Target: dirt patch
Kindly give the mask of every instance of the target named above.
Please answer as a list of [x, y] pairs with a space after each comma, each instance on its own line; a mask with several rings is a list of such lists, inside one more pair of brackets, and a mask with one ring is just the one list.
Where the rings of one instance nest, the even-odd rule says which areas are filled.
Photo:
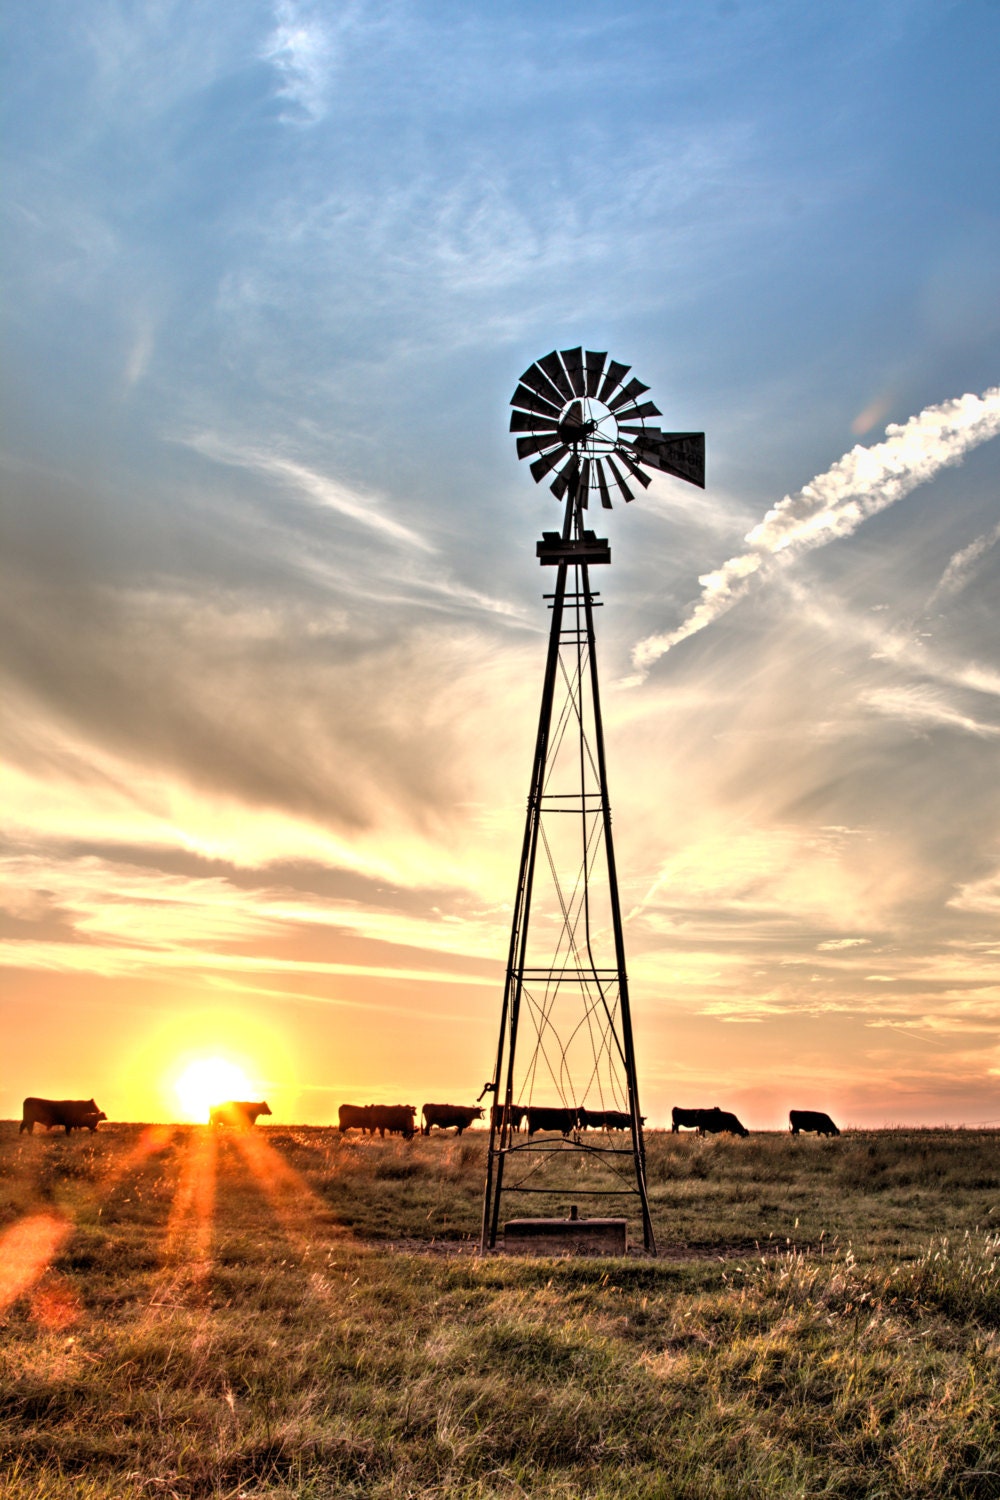
[[[675, 1262], [754, 1260], [793, 1252], [806, 1255], [820, 1254], [823, 1248], [820, 1244], [811, 1242], [762, 1241], [745, 1238], [688, 1243], [670, 1242], [658, 1244], [655, 1259]], [[362, 1240], [368, 1249], [445, 1259], [477, 1256], [479, 1249], [478, 1240], [426, 1240], [413, 1237], [381, 1240]], [[641, 1245], [631, 1244], [627, 1253], [629, 1258], [644, 1259], [647, 1255]], [[504, 1255], [502, 1247], [490, 1254]]]

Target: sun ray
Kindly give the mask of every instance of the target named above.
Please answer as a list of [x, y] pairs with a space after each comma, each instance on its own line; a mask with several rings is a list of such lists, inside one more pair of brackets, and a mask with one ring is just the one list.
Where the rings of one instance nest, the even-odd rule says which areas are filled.
[[204, 1126], [193, 1127], [181, 1147], [180, 1171], [164, 1233], [162, 1253], [163, 1273], [153, 1288], [146, 1320], [153, 1309], [176, 1304], [187, 1288], [198, 1301], [203, 1296], [214, 1263], [213, 1246], [215, 1229], [217, 1142], [214, 1131]]
[[328, 1207], [303, 1178], [274, 1148], [263, 1136], [252, 1129], [235, 1133], [235, 1143], [256, 1182], [269, 1201], [281, 1231], [290, 1247], [298, 1256], [302, 1270], [308, 1272], [308, 1282], [311, 1294], [322, 1306], [331, 1307], [337, 1296], [323, 1269], [309, 1269], [317, 1251], [332, 1235], [342, 1240], [351, 1238], [349, 1231], [342, 1226], [324, 1222], [322, 1235], [316, 1233], [319, 1213], [328, 1214]]
[[[26, 1215], [12, 1225], [0, 1238], [0, 1314], [21, 1296], [31, 1291], [45, 1274], [81, 1218], [87, 1217], [133, 1167], [141, 1165], [153, 1154], [166, 1148], [174, 1134], [169, 1127], [152, 1126], [145, 1129], [136, 1144], [119, 1160], [104, 1165], [91, 1186], [81, 1186], [75, 1213], [61, 1208], [57, 1214], [41, 1212]], [[42, 1322], [48, 1321], [45, 1306], [36, 1300], [35, 1313]], [[50, 1297], [51, 1307], [55, 1309], [55, 1302]]]

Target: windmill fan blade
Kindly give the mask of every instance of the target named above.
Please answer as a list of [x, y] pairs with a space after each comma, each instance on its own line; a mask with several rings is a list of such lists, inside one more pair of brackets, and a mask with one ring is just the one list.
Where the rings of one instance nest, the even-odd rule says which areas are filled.
[[648, 436], [636, 439], [636, 456], [640, 461], [702, 488], [705, 488], [705, 444], [704, 433], [661, 434], [658, 441], [650, 441]]
[[607, 405], [611, 395], [627, 374], [631, 367], [612, 360], [608, 366], [606, 375], [598, 398], [603, 404]]
[[575, 393], [570, 385], [556, 350], [536, 362], [567, 401], [572, 399]]
[[584, 460], [581, 470], [579, 489], [580, 502], [581, 508], [588, 508], [591, 460]]
[[536, 392], [523, 385], [519, 384], [509, 405], [532, 411], [542, 412], [550, 416], [559, 417], [561, 407], [554, 404], [543, 398]]
[[567, 491], [577, 478], [578, 466], [575, 455], [559, 474], [550, 487], [557, 498], [561, 500]]
[[628, 383], [614, 400], [608, 403], [610, 410], [615, 411], [625, 406], [631, 406], [641, 394], [647, 391], [649, 387], [635, 378]]
[[613, 508], [609, 492], [607, 481], [601, 460], [597, 460], [595, 465], [597, 470], [598, 484], [601, 496], [601, 502], [603, 507], [609, 509]]
[[535, 391], [545, 399], [558, 405], [562, 406], [562, 398], [561, 394], [551, 381], [537, 365], [533, 364], [520, 378], [520, 383]]
[[586, 394], [586, 387], [583, 368], [583, 352], [582, 347], [561, 351], [562, 361], [575, 394], [582, 397]]
[[662, 414], [652, 401], [648, 401], [639, 405], [629, 407], [624, 410], [620, 409], [615, 412], [616, 419], [634, 420], [643, 419], [647, 416], [658, 416]]
[[511, 415], [510, 432], [535, 432], [548, 431], [557, 432], [559, 423], [555, 418], [538, 413], [519, 411], [515, 410]]
[[561, 445], [538, 459], [530, 465], [530, 471], [537, 483], [570, 451], [565, 445]]
[[617, 446], [615, 451], [620, 460], [625, 463], [629, 470], [645, 489], [651, 485], [650, 477], [645, 474], [622, 446]]
[[601, 376], [607, 356], [606, 352], [596, 352], [588, 350], [585, 355], [586, 369], [586, 394], [592, 398], [596, 397]]
[[541, 452], [559, 444], [560, 440], [556, 433], [539, 436], [517, 438], [516, 443], [518, 458], [523, 458], [533, 453]]
[[627, 502], [634, 499], [634, 494], [630, 489], [624, 477], [617, 468], [612, 458], [608, 456], [606, 461], [611, 472], [618, 486], [621, 490]]

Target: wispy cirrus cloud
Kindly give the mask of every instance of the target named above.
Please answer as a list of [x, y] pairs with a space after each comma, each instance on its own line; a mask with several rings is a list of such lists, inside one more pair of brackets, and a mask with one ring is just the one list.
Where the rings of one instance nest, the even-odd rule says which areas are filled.
[[985, 738], [1000, 737], [1000, 726], [976, 718], [971, 714], [962, 712], [941, 693], [926, 685], [913, 684], [880, 687], [862, 694], [861, 704], [875, 713], [904, 721], [917, 731], [938, 728], [956, 729]]
[[711, 625], [747, 594], [755, 577], [762, 577], [798, 555], [852, 534], [866, 519], [898, 501], [946, 467], [959, 463], [969, 451], [1000, 433], [1000, 387], [992, 387], [981, 396], [970, 394], [926, 408], [903, 424], [889, 424], [885, 441], [870, 448], [858, 445], [796, 493], [785, 497], [746, 536], [747, 550], [727, 560], [720, 568], [701, 577], [702, 595], [685, 620], [672, 631], [647, 637], [634, 646], [632, 658], [638, 674], [630, 683], [640, 681], [651, 665], [675, 646]]
[[928, 600], [926, 608], [930, 608], [942, 600], [952, 597], [962, 591], [972, 576], [978, 563], [1000, 540], [1000, 522], [992, 530], [977, 538], [965, 547], [954, 553]]
[[281, 0], [275, 9], [275, 25], [262, 46], [261, 57], [274, 67], [280, 80], [279, 95], [295, 108], [296, 114], [286, 114], [285, 118], [314, 123], [325, 113], [329, 74], [335, 58], [334, 39], [328, 26], [314, 14], [291, 0]]
[[217, 875], [196, 877], [90, 855], [64, 858], [56, 868], [41, 858], [21, 854], [0, 861], [0, 910], [11, 922], [11, 936], [0, 940], [0, 958], [20, 967], [111, 975], [190, 969], [281, 972], [424, 980], [442, 983], [495, 984], [495, 975], [481, 975], [476, 965], [496, 952], [496, 913], [439, 914], [431, 922], [388, 904], [374, 909], [370, 902], [342, 899], [334, 901], [265, 882], [254, 888]]
[[351, 33], [362, 34], [381, 23], [380, 17], [359, 0], [347, 0], [334, 9], [296, 0], [279, 0], [274, 9], [274, 25], [263, 42], [260, 53], [262, 59], [273, 66], [280, 80], [279, 95], [291, 107], [282, 117], [287, 123], [317, 124], [327, 113], [331, 81], [341, 63], [346, 39]]
[[361, 495], [300, 462], [262, 448], [242, 447], [210, 432], [202, 432], [180, 440], [187, 446], [216, 462], [244, 469], [277, 480], [310, 502], [335, 511], [362, 526], [398, 543], [426, 552], [432, 552], [436, 549], [416, 532], [383, 513], [376, 499]]

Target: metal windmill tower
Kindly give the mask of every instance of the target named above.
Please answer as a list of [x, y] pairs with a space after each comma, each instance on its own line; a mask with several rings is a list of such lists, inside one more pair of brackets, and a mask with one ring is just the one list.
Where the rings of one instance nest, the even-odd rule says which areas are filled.
[[536, 455], [529, 466], [536, 483], [552, 474], [551, 490], [566, 505], [561, 531], [544, 532], [536, 551], [542, 565], [556, 568], [547, 657], [507, 965], [495, 1070], [485, 1089], [493, 1098], [481, 1241], [483, 1252], [496, 1246], [502, 1198], [525, 1204], [529, 1193], [560, 1197], [638, 1197], [646, 1250], [655, 1249], [646, 1192], [644, 1147], [610, 809], [594, 630], [598, 596], [590, 586], [590, 567], [610, 563], [610, 546], [584, 525], [592, 498], [610, 510], [614, 493], [632, 501], [631, 480], [648, 488], [647, 469], [660, 470], [704, 488], [704, 434], [663, 432], [647, 421], [661, 414], [626, 365], [580, 348], [550, 353], [524, 371], [511, 402], [519, 458]]

